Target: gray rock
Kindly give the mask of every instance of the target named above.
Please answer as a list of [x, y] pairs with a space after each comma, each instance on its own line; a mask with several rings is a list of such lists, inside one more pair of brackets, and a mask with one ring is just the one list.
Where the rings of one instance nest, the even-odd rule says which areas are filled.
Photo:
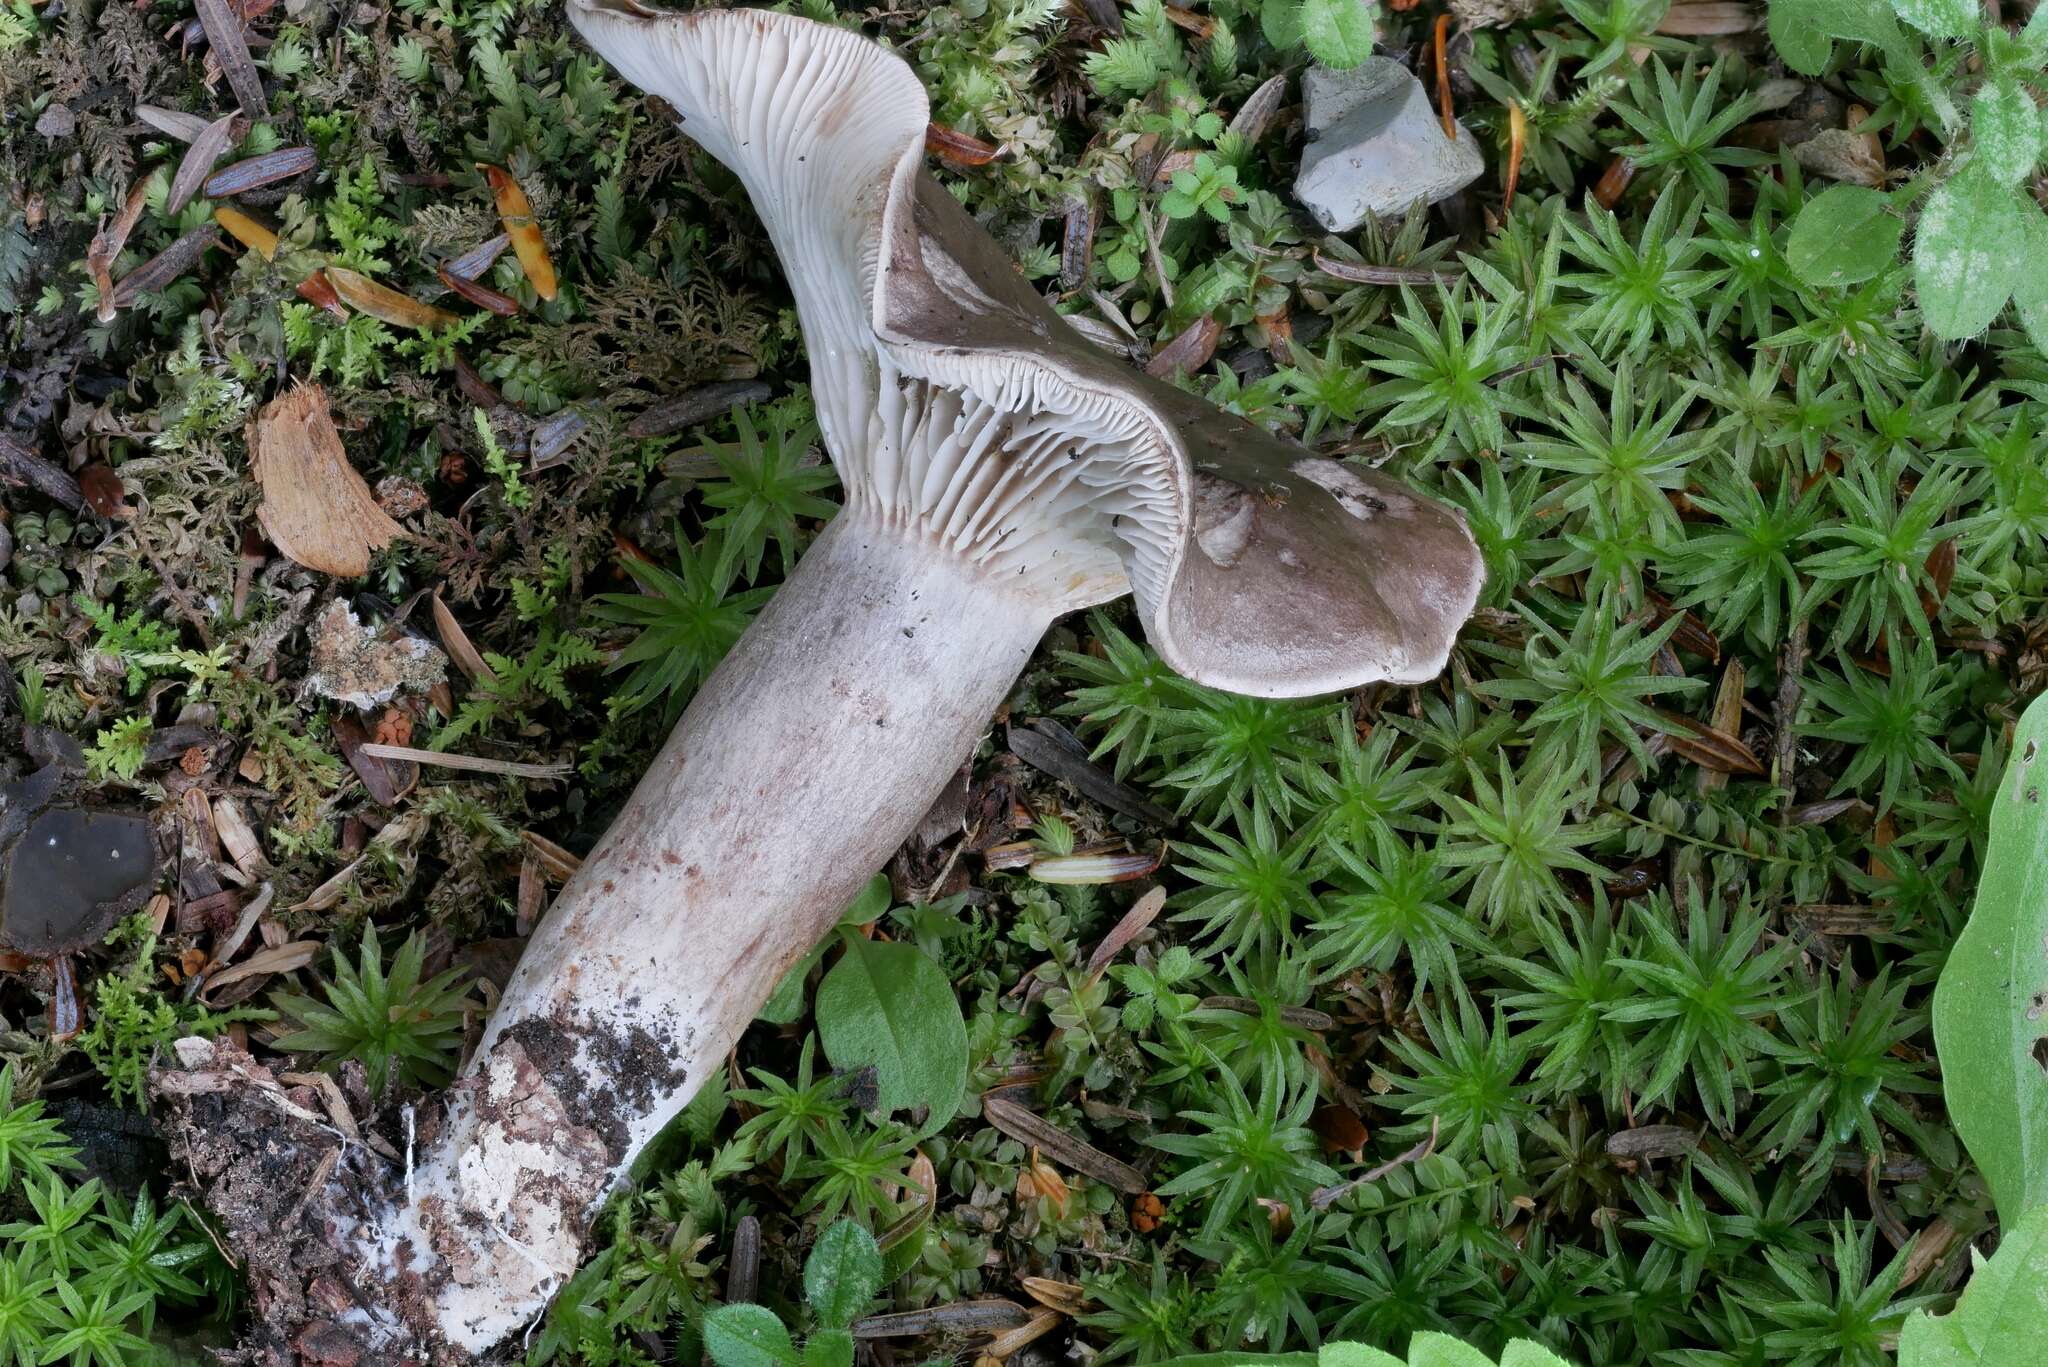
[[1371, 215], [1399, 217], [1419, 200], [1434, 204], [1468, 185], [1484, 171], [1485, 163], [1475, 136], [1460, 123], [1456, 140], [1448, 138], [1420, 80], [1394, 60], [1375, 56], [1350, 72], [1313, 67], [1303, 77], [1308, 142], [1294, 186], [1295, 197], [1328, 232], [1348, 232]]

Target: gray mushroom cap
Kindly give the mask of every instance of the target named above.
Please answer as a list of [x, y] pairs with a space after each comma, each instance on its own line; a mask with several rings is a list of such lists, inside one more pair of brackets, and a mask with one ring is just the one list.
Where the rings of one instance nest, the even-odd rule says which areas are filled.
[[1132, 592], [1151, 644], [1174, 669], [1203, 684], [1260, 696], [1304, 696], [1382, 680], [1417, 683], [1437, 675], [1483, 584], [1483, 561], [1459, 513], [1377, 473], [1323, 457], [1116, 361], [1064, 323], [960, 204], [922, 169], [929, 101], [906, 63], [860, 35], [790, 16], [738, 9], [659, 15], [625, 0], [571, 0], [571, 18], [588, 41], [632, 81], [676, 106], [685, 130], [743, 179], [786, 267], [806, 334], [822, 428], [854, 509], [904, 527], [1040, 587], [1060, 612]]

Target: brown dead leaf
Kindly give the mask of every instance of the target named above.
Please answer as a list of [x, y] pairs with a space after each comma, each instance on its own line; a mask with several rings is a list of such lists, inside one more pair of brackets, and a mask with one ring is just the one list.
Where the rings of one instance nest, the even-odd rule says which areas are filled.
[[366, 483], [349, 463], [322, 387], [308, 384], [292, 391], [260, 410], [247, 429], [252, 472], [265, 497], [257, 516], [270, 540], [292, 561], [320, 572], [343, 578], [366, 574], [371, 554], [405, 532], [380, 509]]
[[231, 112], [209, 123], [188, 147], [173, 178], [166, 204], [166, 213], [174, 215], [188, 203], [207, 177], [213, 165], [228, 148], [237, 113]]
[[987, 165], [995, 160], [999, 152], [998, 148], [970, 135], [934, 122], [928, 124], [926, 135], [926, 151], [953, 165], [969, 168]]

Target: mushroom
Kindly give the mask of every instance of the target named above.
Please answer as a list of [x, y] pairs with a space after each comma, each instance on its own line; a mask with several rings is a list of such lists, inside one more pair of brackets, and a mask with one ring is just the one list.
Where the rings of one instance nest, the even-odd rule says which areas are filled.
[[572, 22], [625, 76], [678, 110], [683, 130], [742, 179], [786, 268], [804, 329], [822, 435], [846, 490], [845, 504], [687, 710], [635, 792], [538, 927], [433, 1135], [407, 1173], [412, 1199], [388, 1212], [377, 1240], [414, 1323], [451, 1348], [476, 1354], [529, 1323], [578, 1265], [588, 1220], [637, 1155], [717, 1068], [760, 1005], [913, 828], [981, 736], [1047, 628], [1059, 615], [1132, 593], [1149, 640], [1170, 665], [1204, 684], [1273, 698], [1324, 693], [1378, 680], [1418, 683], [1438, 674], [1481, 585], [1482, 562], [1459, 515], [1381, 475], [1317, 456], [1118, 363], [1079, 338], [1019, 276], [1005, 255], [920, 165], [929, 104], [907, 64], [862, 36], [779, 13], [720, 9], [673, 15], [571, 0]]

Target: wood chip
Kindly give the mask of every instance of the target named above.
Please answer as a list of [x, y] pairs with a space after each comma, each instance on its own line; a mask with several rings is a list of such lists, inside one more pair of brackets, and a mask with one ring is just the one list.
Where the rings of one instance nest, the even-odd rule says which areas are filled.
[[61, 468], [25, 446], [4, 432], [0, 432], [0, 484], [34, 489], [74, 513], [82, 512], [86, 506], [82, 492], [75, 479]]
[[1327, 257], [1319, 251], [1313, 251], [1311, 260], [1317, 271], [1348, 283], [1386, 286], [1448, 284], [1464, 276], [1463, 268], [1444, 267], [1440, 268], [1385, 266], [1347, 262]]
[[266, 98], [259, 75], [244, 38], [242, 16], [228, 0], [195, 0], [195, 9], [213, 54], [244, 111], [254, 117], [267, 113]]
[[207, 980], [205, 991], [209, 997], [244, 979], [296, 971], [311, 963], [323, 947], [320, 941], [299, 940], [260, 950], [241, 963], [215, 974]]
[[304, 174], [318, 166], [318, 154], [312, 147], [294, 146], [275, 150], [236, 162], [209, 175], [203, 187], [208, 198], [222, 198], [244, 193]]
[[1085, 1289], [1081, 1285], [1040, 1277], [1026, 1276], [1019, 1280], [1027, 1294], [1041, 1305], [1068, 1315], [1078, 1315], [1088, 1300]]
[[1057, 1163], [1129, 1194], [1139, 1194], [1148, 1190], [1148, 1183], [1138, 1170], [1078, 1139], [1048, 1122], [1042, 1116], [1010, 1101], [984, 1094], [982, 1101], [983, 1115], [993, 1127], [1019, 1141], [1040, 1148]]
[[213, 798], [211, 805], [212, 823], [224, 849], [239, 870], [253, 880], [265, 877], [271, 872], [271, 868], [237, 798], [223, 795]]
[[[1724, 669], [1710, 716], [1710, 725], [1718, 732], [1730, 735], [1740, 734], [1743, 696], [1746, 686], [1746, 669], [1739, 657], [1731, 657]], [[1725, 770], [1701, 766], [1697, 778], [1696, 789], [1703, 794], [1725, 788], [1729, 775]]]
[[531, 830], [521, 830], [521, 839], [540, 861], [547, 876], [557, 883], [566, 882], [582, 865], [581, 857], [551, 840]]
[[991, 1339], [984, 1351], [987, 1357], [999, 1359], [1006, 1358], [1048, 1333], [1060, 1323], [1062, 1316], [1050, 1308], [1037, 1311], [1025, 1324], [1004, 1332]]
[[87, 249], [87, 265], [98, 291], [96, 317], [101, 324], [111, 323], [116, 315], [115, 292], [110, 273], [113, 264], [123, 249], [146, 203], [150, 177], [142, 176], [132, 184], [121, 211], [110, 224], [103, 221]]
[[306, 384], [278, 398], [257, 413], [247, 430], [252, 472], [264, 495], [257, 517], [269, 539], [295, 563], [337, 577], [356, 577], [368, 572], [371, 554], [405, 532], [381, 510], [365, 481], [349, 464], [323, 387]]
[[174, 215], [189, 202], [209, 173], [213, 165], [228, 148], [237, 114], [229, 113], [213, 121], [191, 142], [172, 180], [166, 204], [166, 213]]
[[1729, 36], [1748, 32], [1758, 27], [1762, 16], [1759, 11], [1749, 5], [1728, 0], [1682, 0], [1669, 7], [1654, 29], [1657, 34], [1692, 37]]
[[1152, 803], [1116, 779], [1087, 756], [1086, 748], [1058, 723], [1039, 718], [1028, 727], [1011, 726], [1006, 735], [1011, 752], [1031, 766], [1075, 788], [1078, 792], [1111, 810], [1159, 828], [1169, 828], [1176, 823], [1172, 813]]
[[1013, 1301], [997, 1298], [990, 1298], [867, 1317], [855, 1322], [851, 1330], [856, 1339], [867, 1340], [896, 1337], [914, 1337], [932, 1334], [959, 1334], [997, 1333], [1020, 1327], [1032, 1319], [1032, 1313]]
[[571, 766], [565, 763], [553, 764], [525, 763], [446, 753], [372, 742], [362, 745], [363, 753], [381, 758], [404, 760], [424, 765], [466, 771], [539, 780], [562, 779], [571, 772]]
[[209, 224], [190, 230], [115, 284], [112, 296], [114, 308], [129, 307], [144, 294], [158, 291], [181, 276], [201, 259], [206, 251], [221, 244], [217, 226]]
[[279, 1081], [289, 1086], [308, 1086], [318, 1092], [336, 1129], [351, 1142], [361, 1143], [361, 1134], [335, 1077], [329, 1073], [308, 1073], [284, 1072], [277, 1075]]
[[191, 143], [208, 127], [208, 121], [201, 116], [149, 104], [136, 104], [135, 109], [136, 118], [145, 124], [180, 142]]
[[1633, 1160], [1673, 1157], [1688, 1153], [1697, 1147], [1699, 1136], [1689, 1128], [1673, 1125], [1649, 1125], [1615, 1132], [1607, 1137], [1604, 1148], [1609, 1157]]
[[1738, 737], [1682, 715], [1658, 709], [1658, 714], [1670, 729], [1667, 737], [1671, 750], [1704, 768], [1715, 769], [1731, 774], [1761, 777], [1766, 771], [1753, 750]]
[[448, 655], [472, 682], [496, 683], [496, 674], [476, 648], [461, 625], [436, 592], [430, 599], [431, 612], [439, 638]]
[[524, 272], [540, 299], [554, 301], [558, 293], [556, 274], [541, 231], [524, 190], [510, 173], [497, 166], [485, 164], [480, 167], [484, 172], [494, 195], [499, 215]]

